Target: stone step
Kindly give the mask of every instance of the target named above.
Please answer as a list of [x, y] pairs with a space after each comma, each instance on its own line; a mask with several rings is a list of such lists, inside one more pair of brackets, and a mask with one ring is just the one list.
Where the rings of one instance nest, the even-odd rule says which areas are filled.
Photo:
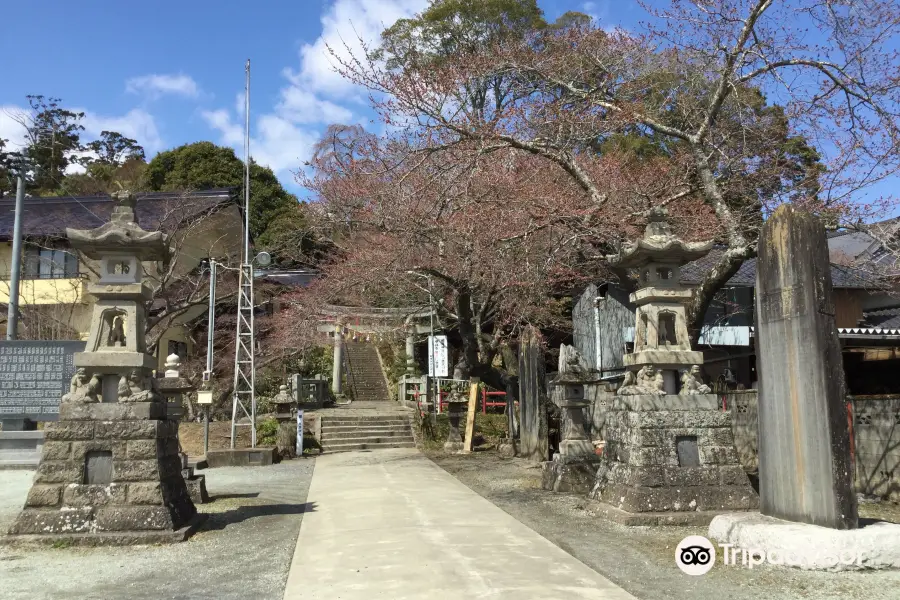
[[415, 443], [411, 441], [407, 442], [371, 443], [370, 442], [362, 443], [354, 443], [331, 445], [323, 447], [324, 453], [331, 453], [351, 451], [370, 450], [393, 448], [415, 448]]
[[411, 437], [411, 431], [407, 428], [406, 430], [392, 431], [381, 431], [361, 430], [351, 431], [322, 433], [321, 439], [323, 443], [329, 443], [342, 440], [362, 438], [375, 438], [382, 439], [405, 438]]
[[342, 433], [354, 431], [368, 431], [379, 432], [402, 431], [408, 431], [410, 426], [407, 422], [392, 425], [370, 424], [346, 425], [322, 426], [322, 434], [331, 433]]
[[375, 419], [363, 417], [362, 418], [348, 417], [329, 417], [322, 420], [322, 430], [331, 427], [409, 427], [409, 420], [403, 417], [389, 417], [385, 419]]
[[393, 437], [387, 436], [366, 436], [344, 437], [331, 440], [323, 440], [322, 445], [327, 449], [331, 448], [337, 445], [354, 444], [373, 444], [406, 443], [415, 441], [412, 435], [398, 436]]

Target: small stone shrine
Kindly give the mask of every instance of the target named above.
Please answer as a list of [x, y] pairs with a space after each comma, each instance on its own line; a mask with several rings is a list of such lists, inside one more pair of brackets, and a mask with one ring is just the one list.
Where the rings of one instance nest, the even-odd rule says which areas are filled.
[[167, 405], [152, 374], [156, 360], [146, 352], [144, 306], [151, 292], [142, 281], [142, 262], [163, 260], [168, 250], [164, 233], [143, 231], [135, 221], [135, 199], [127, 191], [117, 195], [118, 202], [109, 222], [94, 230], [66, 230], [72, 246], [100, 264], [100, 280], [87, 288], [96, 299], [86, 351], [74, 355], [75, 372], [68, 393], [62, 397], [59, 420], [48, 426], [40, 464], [24, 508], [8, 532], [25, 540], [90, 544], [145, 544], [184, 540], [201, 520], [182, 479], [176, 423], [168, 418]]
[[[608, 407], [604, 453], [591, 496], [608, 504], [607, 514], [627, 524], [708, 523], [715, 512], [756, 509], [759, 500], [739, 462], [731, 428], [730, 413], [718, 409], [718, 399], [700, 379], [701, 352], [691, 350], [685, 310], [693, 292], [680, 284], [680, 266], [703, 256], [711, 249], [711, 242], [685, 242], [672, 234], [664, 208], [652, 211], [643, 237], [635, 243], [627, 244], [618, 255], [609, 258], [612, 265], [637, 270], [641, 287], [629, 297], [637, 307], [634, 353], [624, 355], [627, 377]], [[679, 369], [681, 373], [681, 390], [677, 388]]]

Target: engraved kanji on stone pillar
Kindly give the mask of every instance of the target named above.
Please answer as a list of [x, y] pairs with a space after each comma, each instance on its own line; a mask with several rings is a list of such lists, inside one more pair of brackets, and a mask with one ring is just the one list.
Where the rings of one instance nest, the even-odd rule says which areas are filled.
[[759, 464], [761, 513], [775, 517], [839, 529], [855, 529], [859, 521], [853, 484], [849, 429], [846, 409], [844, 373], [832, 299], [830, 265], [824, 228], [816, 217], [783, 204], [764, 224], [760, 237], [757, 263], [756, 302], [757, 319], [756, 340], [760, 382], [759, 401]]

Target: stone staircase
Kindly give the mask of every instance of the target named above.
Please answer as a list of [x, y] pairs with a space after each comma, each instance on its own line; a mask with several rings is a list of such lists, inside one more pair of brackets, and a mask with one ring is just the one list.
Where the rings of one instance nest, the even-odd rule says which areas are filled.
[[359, 402], [389, 402], [389, 394], [377, 351], [373, 344], [354, 342], [346, 344], [346, 355], [348, 375], [348, 381], [352, 390], [354, 403]]
[[321, 442], [324, 452], [329, 453], [347, 451], [370, 450], [384, 448], [398, 448], [415, 447], [410, 421], [406, 412], [361, 414], [357, 411], [347, 410], [345, 414], [335, 414], [322, 417]]

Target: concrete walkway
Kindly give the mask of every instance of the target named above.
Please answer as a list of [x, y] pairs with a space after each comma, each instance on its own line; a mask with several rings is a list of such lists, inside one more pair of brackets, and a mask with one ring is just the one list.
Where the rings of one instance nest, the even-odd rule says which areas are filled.
[[318, 458], [307, 501], [316, 509], [304, 516], [285, 591], [284, 600], [306, 599], [343, 600], [382, 598], [395, 600], [414, 599], [598, 599], [631, 600], [635, 598], [462, 484], [412, 448], [326, 455]]

